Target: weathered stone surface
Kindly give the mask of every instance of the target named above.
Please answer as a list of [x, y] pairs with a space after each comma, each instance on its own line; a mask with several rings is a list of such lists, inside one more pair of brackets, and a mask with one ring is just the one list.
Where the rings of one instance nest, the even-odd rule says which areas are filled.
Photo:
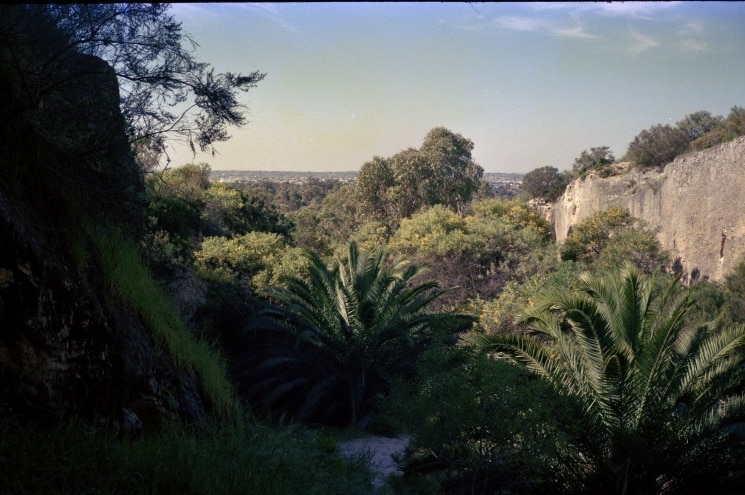
[[38, 421], [55, 421], [74, 414], [110, 423], [124, 429], [155, 426], [168, 417], [180, 417], [198, 421], [206, 418], [207, 413], [198, 380], [191, 371], [179, 369], [169, 355], [156, 345], [150, 332], [131, 309], [116, 301], [105, 301], [105, 294], [90, 281], [101, 276], [88, 270], [75, 270], [14, 207], [0, 187], [0, 414], [20, 415]]
[[550, 206], [547, 216], [553, 224], [556, 241], [563, 242], [573, 226], [594, 213], [612, 206], [626, 207], [633, 216], [643, 220], [658, 232], [657, 236], [663, 247], [671, 252], [673, 260], [677, 260], [687, 280], [700, 277], [721, 281], [745, 255], [745, 136], [732, 141], [703, 151], [678, 157], [661, 171], [654, 170], [642, 171], [635, 168], [626, 174], [603, 179], [594, 175], [572, 182], [557, 203]]
[[[207, 414], [206, 401], [194, 371], [179, 368], [167, 351], [153, 341], [152, 333], [136, 312], [108, 294], [100, 266], [95, 262], [95, 249], [91, 249], [91, 259], [84, 262], [74, 255], [63, 229], [81, 228], [74, 219], [81, 209], [71, 209], [68, 196], [81, 198], [82, 209], [91, 212], [94, 221], [103, 222], [110, 217], [95, 215], [96, 210], [107, 211], [107, 202], [120, 202], [122, 197], [135, 197], [143, 188], [138, 169], [132, 158], [119, 108], [118, 84], [113, 69], [97, 57], [72, 54], [60, 70], [70, 69], [69, 85], [61, 84], [34, 107], [23, 104], [13, 117], [29, 131], [22, 146], [34, 148], [21, 159], [17, 177], [32, 179], [23, 184], [25, 194], [13, 193], [13, 188], [20, 188], [21, 179], [0, 181], [0, 415], [11, 414], [42, 422], [78, 415], [130, 430], [151, 427], [169, 416], [201, 421]], [[56, 191], [39, 185], [52, 183], [48, 177], [33, 177], [25, 171], [34, 167], [48, 173], [60, 174], [54, 185], [59, 188], [70, 187], [86, 188], [85, 194], [52, 195]], [[45, 160], [41, 167], [31, 161], [37, 151]], [[17, 144], [6, 137], [4, 152]], [[132, 193], [120, 194], [125, 188], [132, 188]]]

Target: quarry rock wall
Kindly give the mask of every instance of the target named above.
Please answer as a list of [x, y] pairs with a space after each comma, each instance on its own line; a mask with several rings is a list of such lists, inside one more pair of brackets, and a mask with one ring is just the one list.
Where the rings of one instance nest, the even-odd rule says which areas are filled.
[[627, 208], [631, 215], [644, 221], [657, 232], [657, 236], [663, 247], [671, 252], [674, 263], [688, 281], [704, 278], [720, 281], [741, 261], [745, 260], [745, 136], [709, 149], [680, 156], [661, 170], [645, 170], [633, 169], [624, 175], [602, 178], [592, 174], [583, 179], [572, 182], [558, 201], [549, 207], [547, 215], [553, 226], [557, 242], [563, 242], [574, 225], [598, 211], [614, 206]]

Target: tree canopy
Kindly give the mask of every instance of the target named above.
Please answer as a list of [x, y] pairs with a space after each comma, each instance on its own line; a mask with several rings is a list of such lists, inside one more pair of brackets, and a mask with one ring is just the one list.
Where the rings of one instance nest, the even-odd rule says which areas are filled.
[[[238, 91], [247, 91], [264, 78], [265, 74], [255, 71], [245, 75], [233, 73], [215, 73], [209, 64], [198, 61], [194, 55], [196, 44], [168, 12], [169, 4], [114, 3], [110, 4], [33, 4], [3, 7], [5, 21], [0, 29], [18, 55], [18, 41], [39, 30], [42, 25], [54, 26], [56, 36], [52, 39], [45, 35], [37, 36], [37, 43], [51, 45], [51, 49], [38, 65], [33, 79], [25, 78], [27, 96], [38, 103], [65, 78], [85, 76], [83, 68], [80, 74], [69, 74], [59, 68], [66, 53], [80, 53], [99, 57], [113, 67], [119, 82], [122, 113], [126, 121], [126, 129], [131, 141], [140, 140], [149, 148], [161, 152], [165, 151], [166, 136], [186, 141], [195, 150], [214, 151], [214, 144], [229, 139], [228, 127], [245, 125], [244, 110], [237, 97]], [[20, 73], [29, 71], [28, 57], [16, 56], [14, 69]]]
[[474, 162], [471, 153], [474, 145], [472, 141], [443, 127], [436, 127], [428, 133], [420, 149], [409, 148], [389, 158], [376, 157], [362, 166], [355, 184], [355, 194], [361, 206], [360, 210], [367, 219], [386, 222], [391, 232], [403, 218], [407, 218], [422, 208], [440, 204], [462, 214], [466, 205], [480, 188], [483, 168]]
[[523, 178], [521, 188], [529, 194], [533, 198], [540, 198], [548, 200], [553, 200], [563, 194], [570, 181], [569, 175], [561, 173], [557, 168], [550, 166], [543, 166], [528, 172]]
[[676, 157], [688, 149], [688, 137], [685, 132], [673, 126], [658, 124], [640, 132], [629, 145], [626, 154], [626, 159], [641, 167], [661, 167], [672, 161]]

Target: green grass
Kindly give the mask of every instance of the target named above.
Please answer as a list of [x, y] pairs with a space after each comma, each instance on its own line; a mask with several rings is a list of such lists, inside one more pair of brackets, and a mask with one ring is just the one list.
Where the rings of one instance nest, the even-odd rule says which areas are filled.
[[206, 342], [197, 338], [184, 324], [177, 312], [157, 285], [143, 261], [139, 245], [118, 231], [94, 231], [91, 235], [97, 246], [104, 275], [110, 292], [137, 313], [151, 331], [156, 342], [173, 356], [178, 365], [190, 368], [199, 376], [203, 389], [217, 412], [228, 412], [234, 404], [234, 390], [227, 378], [227, 365], [221, 353]]
[[72, 422], [49, 431], [24, 426], [10, 419], [0, 420], [0, 494], [176, 494], [181, 495], [226, 494], [283, 495], [294, 494], [343, 495], [372, 494], [371, 474], [362, 460], [345, 461], [338, 455], [336, 441], [327, 435], [298, 427], [273, 428], [240, 421], [229, 425], [202, 427], [189, 427], [177, 424], [135, 439], [117, 439], [112, 432], [99, 431], [78, 422]]

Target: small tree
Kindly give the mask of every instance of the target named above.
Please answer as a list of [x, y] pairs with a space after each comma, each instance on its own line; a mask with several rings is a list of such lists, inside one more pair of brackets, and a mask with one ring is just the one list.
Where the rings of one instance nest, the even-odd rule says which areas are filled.
[[662, 167], [687, 150], [689, 141], [687, 134], [678, 128], [659, 124], [639, 133], [629, 145], [626, 154], [626, 159], [643, 168]]
[[553, 200], [560, 196], [565, 190], [570, 181], [569, 175], [560, 173], [557, 168], [550, 166], [543, 166], [525, 174], [522, 183], [521, 188], [529, 194], [533, 198], [540, 198], [548, 200]]
[[745, 135], [745, 108], [737, 106], [733, 106], [726, 118], [718, 125], [696, 139], [691, 144], [691, 148], [695, 150], [705, 149], [721, 143], [729, 141], [739, 136]]
[[607, 145], [600, 147], [592, 147], [589, 152], [587, 150], [583, 150], [580, 156], [576, 158], [573, 167], [574, 175], [583, 178], [591, 171], [597, 170], [601, 177], [606, 177], [611, 174], [608, 165], [615, 163], [615, 158]]

